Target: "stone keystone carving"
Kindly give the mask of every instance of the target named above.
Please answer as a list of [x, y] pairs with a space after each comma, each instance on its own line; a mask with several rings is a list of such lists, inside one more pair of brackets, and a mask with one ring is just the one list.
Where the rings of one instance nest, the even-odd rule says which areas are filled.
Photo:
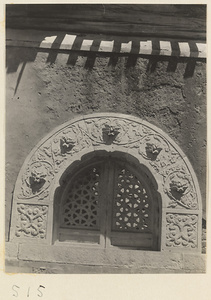
[[117, 136], [120, 132], [120, 128], [116, 127], [114, 127], [111, 125], [105, 124], [103, 128], [102, 129], [103, 139], [105, 143], [109, 145], [113, 143]]

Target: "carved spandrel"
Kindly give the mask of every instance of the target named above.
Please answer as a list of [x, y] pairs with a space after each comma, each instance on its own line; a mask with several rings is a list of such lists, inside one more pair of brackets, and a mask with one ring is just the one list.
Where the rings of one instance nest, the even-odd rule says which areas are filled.
[[18, 212], [17, 218], [16, 231], [15, 233], [16, 237], [27, 237], [41, 239], [45, 239], [46, 237], [47, 216], [48, 208], [47, 206], [37, 205], [22, 204], [18, 204], [17, 209], [17, 214]]
[[167, 247], [188, 248], [196, 248], [197, 246], [197, 235], [198, 217], [197, 215], [179, 214], [173, 214], [168, 213], [166, 217], [166, 245]]

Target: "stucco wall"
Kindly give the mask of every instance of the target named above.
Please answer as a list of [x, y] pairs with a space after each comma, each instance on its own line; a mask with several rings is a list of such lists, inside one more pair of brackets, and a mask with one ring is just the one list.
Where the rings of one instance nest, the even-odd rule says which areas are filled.
[[205, 193], [206, 157], [206, 92], [205, 81], [206, 65], [203, 60], [196, 60], [189, 58], [165, 58], [153, 56], [148, 57], [134, 56], [126, 56], [115, 54], [96, 56], [93, 52], [82, 56], [81, 52], [60, 53], [56, 50], [40, 51], [30, 48], [7, 47], [7, 69], [6, 132], [6, 237], [8, 233], [12, 194], [18, 173], [26, 157], [38, 142], [42, 138], [57, 126], [78, 115], [96, 112], [105, 112], [109, 111], [130, 114], [141, 118], [159, 127], [171, 137], [182, 149], [190, 161], [197, 175], [202, 193], [204, 218], [206, 204]]

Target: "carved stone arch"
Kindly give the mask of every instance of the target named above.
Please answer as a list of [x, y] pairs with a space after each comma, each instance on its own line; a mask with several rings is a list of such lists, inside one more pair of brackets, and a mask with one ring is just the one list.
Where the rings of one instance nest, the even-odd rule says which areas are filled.
[[114, 113], [97, 113], [76, 118], [59, 127], [42, 140], [31, 152], [25, 161], [19, 173], [15, 187], [13, 199], [12, 216], [10, 235], [10, 240], [14, 239], [27, 242], [52, 243], [53, 213], [53, 202], [55, 190], [59, 185], [59, 181], [62, 175], [69, 166], [89, 153], [96, 153], [100, 151], [113, 152], [121, 152], [135, 157], [140, 164], [146, 166], [155, 178], [162, 201], [162, 218], [161, 251], [201, 250], [201, 234], [202, 208], [200, 191], [197, 179], [193, 169], [189, 161], [182, 151], [166, 133], [151, 124], [136, 117]]

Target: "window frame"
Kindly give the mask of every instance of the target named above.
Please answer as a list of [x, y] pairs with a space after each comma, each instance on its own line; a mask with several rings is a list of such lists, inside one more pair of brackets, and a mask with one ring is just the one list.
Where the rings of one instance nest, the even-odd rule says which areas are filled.
[[[102, 166], [103, 178], [99, 188], [99, 199], [100, 197], [99, 215], [101, 222], [99, 230], [89, 229], [80, 229], [60, 228], [57, 214], [57, 224], [56, 243], [67, 243], [72, 246], [89, 247], [112, 248], [116, 248], [142, 250], [159, 250], [160, 222], [160, 214], [161, 216], [158, 200], [156, 196], [156, 190], [148, 175], [142, 169], [140, 165], [135, 164], [120, 156], [119, 157], [108, 155], [104, 157], [95, 157], [84, 162], [79, 163], [76, 167], [71, 168], [71, 171], [66, 175], [66, 179], [62, 182], [64, 186], [61, 191], [60, 204], [62, 203], [65, 193], [67, 193], [68, 188], [77, 176], [87, 169], [93, 166], [94, 167], [100, 165]], [[152, 233], [148, 232], [124, 232], [112, 230], [112, 207], [113, 203], [115, 182], [114, 176], [116, 176], [117, 168], [113, 167], [112, 176], [110, 176], [109, 171], [112, 161], [118, 161], [117, 164], [125, 168], [134, 174], [147, 190], [147, 193], [150, 193], [152, 209], [151, 213], [152, 223], [155, 219], [154, 225], [152, 224]], [[108, 180], [108, 185], [103, 183], [106, 177]], [[136, 241], [141, 237], [137, 243], [131, 241]], [[126, 244], [119, 242], [124, 240]], [[111, 200], [107, 204], [107, 199]], [[69, 239], [72, 235], [72, 241]], [[114, 240], [118, 244], [116, 246]]]

